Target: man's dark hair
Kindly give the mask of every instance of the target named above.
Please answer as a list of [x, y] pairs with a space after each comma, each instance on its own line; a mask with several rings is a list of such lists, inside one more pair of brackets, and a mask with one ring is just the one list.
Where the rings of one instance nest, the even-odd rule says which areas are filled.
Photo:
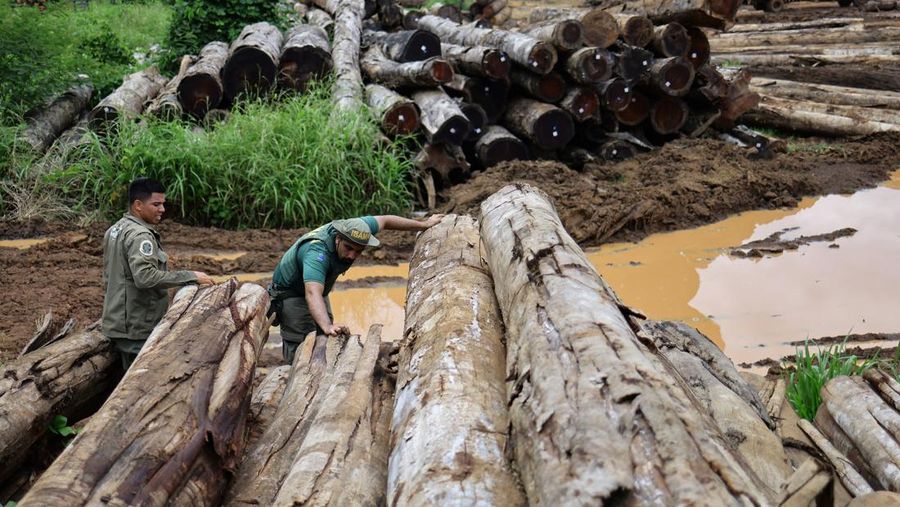
[[159, 181], [148, 178], [138, 178], [131, 182], [128, 192], [128, 205], [133, 204], [135, 200], [145, 201], [154, 193], [165, 193], [165, 187]]

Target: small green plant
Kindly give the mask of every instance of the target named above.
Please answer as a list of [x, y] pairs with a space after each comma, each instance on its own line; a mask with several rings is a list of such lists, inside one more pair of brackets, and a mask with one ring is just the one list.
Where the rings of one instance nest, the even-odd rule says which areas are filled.
[[817, 352], [811, 352], [807, 341], [802, 349], [797, 349], [796, 357], [787, 379], [786, 396], [802, 419], [813, 420], [821, 403], [820, 389], [831, 379], [843, 375], [860, 375], [877, 363], [877, 358], [869, 359], [861, 362], [855, 355], [845, 355], [845, 343], [830, 346], [826, 349], [819, 348]]
[[64, 437], [74, 436], [77, 432], [76, 429], [68, 425], [67, 417], [62, 415], [56, 415], [51, 421], [48, 428], [50, 432]]
[[726, 60], [720, 64], [722, 67], [731, 68], [738, 68], [743, 67], [743, 63], [738, 60], [732, 60], [728, 59], [730, 60]]
[[3, 507], [17, 507], [17, 502], [13, 501], [9, 501], [5, 503]]

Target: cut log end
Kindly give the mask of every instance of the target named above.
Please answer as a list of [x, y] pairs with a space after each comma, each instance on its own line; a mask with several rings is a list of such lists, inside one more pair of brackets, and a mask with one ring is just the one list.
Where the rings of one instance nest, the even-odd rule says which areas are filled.
[[671, 58], [673, 59], [659, 60], [654, 65], [652, 72], [658, 88], [665, 94], [675, 96], [681, 96], [685, 94], [689, 91], [694, 79], [694, 67], [687, 59], [679, 58]]
[[626, 81], [619, 79], [614, 79], [601, 86], [601, 102], [604, 107], [612, 111], [619, 111], [627, 107], [630, 103], [630, 99], [633, 92], [632, 88]]
[[459, 145], [465, 140], [469, 133], [470, 126], [466, 117], [456, 115], [446, 120], [436, 132], [431, 137], [430, 141], [434, 144], [442, 144]]
[[632, 16], [625, 22], [622, 33], [622, 37], [625, 42], [636, 47], [646, 47], [651, 41], [653, 37], [653, 24], [651, 20], [645, 16]]
[[418, 110], [413, 103], [400, 103], [385, 112], [382, 122], [382, 129], [387, 133], [393, 135], [407, 135], [416, 131], [419, 127], [420, 122]]
[[452, 80], [454, 73], [452, 66], [447, 61], [437, 59], [432, 61], [429, 72], [436, 83], [447, 83]]
[[688, 108], [684, 101], [673, 97], [665, 97], [656, 101], [653, 105], [650, 112], [650, 119], [652, 128], [659, 134], [672, 134], [678, 132], [687, 120], [689, 112]]
[[704, 32], [699, 28], [695, 26], [688, 26], [687, 30], [690, 40], [690, 44], [686, 56], [696, 71], [698, 69], [709, 61], [711, 52], [708, 38]]
[[416, 30], [409, 37], [397, 61], [402, 62], [425, 60], [434, 56], [441, 57], [441, 52], [440, 39], [433, 33], [423, 30]]
[[583, 27], [581, 23], [574, 20], [566, 20], [561, 22], [558, 30], [559, 36], [558, 41], [561, 47], [568, 49], [574, 49], [580, 47], [583, 43], [584, 38]]
[[570, 113], [575, 121], [582, 122], [597, 115], [600, 105], [599, 96], [594, 90], [583, 87], [578, 87], [569, 91], [561, 102], [561, 106]]
[[670, 23], [656, 29], [654, 48], [661, 54], [667, 57], [682, 56], [686, 54], [690, 45], [690, 38], [687, 31], [684, 26], [678, 23]]
[[179, 98], [186, 113], [196, 117], [203, 117], [209, 109], [216, 107], [222, 101], [222, 90], [218, 82], [211, 76], [204, 74], [199, 74], [185, 77], [180, 84], [179, 89]]
[[632, 145], [624, 141], [616, 140], [611, 140], [602, 145], [599, 150], [599, 154], [604, 160], [616, 162], [632, 158], [636, 155], [636, 150]]
[[615, 112], [615, 117], [619, 123], [629, 126], [635, 126], [641, 123], [648, 117], [650, 110], [650, 103], [646, 96], [640, 92], [634, 91], [630, 99], [628, 106], [620, 110]]
[[511, 62], [507, 54], [501, 50], [493, 50], [486, 51], [483, 58], [483, 65], [485, 74], [492, 79], [505, 79], [508, 77], [511, 67]]
[[557, 109], [553, 109], [542, 114], [535, 123], [534, 128], [534, 134], [535, 140], [540, 147], [546, 149], [555, 149], [563, 147], [570, 142], [574, 135], [574, 124], [572, 118], [564, 111]]
[[615, 61], [614, 56], [609, 52], [600, 48], [587, 48], [586, 55], [573, 61], [578, 66], [578, 70], [583, 82], [589, 83], [593, 83], [606, 80], [610, 78], [612, 74]]
[[560, 74], [553, 72], [541, 77], [538, 86], [539, 96], [544, 100], [551, 103], [559, 102], [564, 96], [566, 92], [566, 82]]
[[502, 138], [485, 145], [478, 153], [479, 159], [485, 167], [490, 167], [504, 161], [519, 160], [526, 160], [528, 157], [528, 150], [525, 144], [516, 138]]
[[557, 61], [557, 54], [552, 45], [542, 42], [535, 45], [529, 55], [528, 64], [528, 69], [539, 74], [545, 74], [551, 72]]
[[235, 52], [229, 59], [223, 71], [223, 78], [227, 97], [233, 98], [245, 92], [261, 91], [267, 89], [273, 84], [277, 69], [269, 56], [259, 51], [247, 49]]
[[468, 119], [470, 128], [466, 139], [470, 141], [476, 140], [482, 136], [485, 128], [488, 123], [487, 115], [484, 109], [480, 105], [472, 103], [460, 103], [460, 109]]
[[326, 75], [332, 67], [330, 54], [318, 48], [295, 48], [285, 52], [282, 56], [279, 64], [278, 81], [279, 86], [300, 91], [304, 91], [310, 81], [320, 79]]
[[581, 22], [583, 26], [583, 33], [585, 44], [602, 48], [608, 47], [614, 43], [619, 35], [619, 27], [614, 17], [606, 11], [599, 9], [592, 9], [581, 17]]

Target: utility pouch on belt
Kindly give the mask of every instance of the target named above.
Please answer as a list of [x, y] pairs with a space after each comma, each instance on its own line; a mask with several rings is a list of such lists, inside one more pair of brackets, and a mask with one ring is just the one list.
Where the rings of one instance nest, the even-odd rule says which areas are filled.
[[272, 323], [273, 326], [280, 326], [281, 320], [281, 315], [283, 308], [283, 300], [284, 292], [276, 290], [274, 286], [271, 284], [267, 287], [267, 291], [270, 297], [270, 306], [266, 315], [268, 317], [275, 315], [275, 317]]

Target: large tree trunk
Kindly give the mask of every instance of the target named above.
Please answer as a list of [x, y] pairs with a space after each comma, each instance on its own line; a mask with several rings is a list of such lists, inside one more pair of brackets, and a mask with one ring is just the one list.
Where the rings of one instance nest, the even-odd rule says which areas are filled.
[[371, 84], [366, 86], [366, 99], [368, 104], [379, 118], [382, 131], [389, 136], [406, 135], [416, 131], [419, 127], [420, 123], [418, 110], [413, 101], [383, 86], [375, 84]]
[[834, 470], [835, 474], [854, 497], [863, 495], [872, 492], [873, 489], [857, 470], [850, 460], [845, 455], [835, 448], [833, 444], [810, 422], [802, 418], [798, 423], [800, 428], [804, 431], [828, 459]]
[[268, 90], [275, 82], [276, 73], [278, 69], [280, 52], [283, 42], [283, 35], [278, 28], [266, 22], [259, 22], [244, 27], [237, 39], [230, 45], [228, 58], [222, 71], [226, 96], [231, 99], [244, 92], [260, 92]]
[[363, 35], [363, 46], [377, 45], [386, 57], [396, 62], [401, 63], [420, 61], [442, 56], [440, 39], [430, 31], [418, 30], [408, 30], [390, 33], [378, 31], [366, 31]]
[[695, 74], [693, 65], [686, 59], [681, 57], [656, 59], [651, 66], [649, 76], [649, 80], [654, 92], [661, 92], [666, 95], [675, 96], [685, 96], [690, 90], [694, 80]]
[[861, 43], [894, 41], [895, 45], [900, 39], [900, 28], [892, 27], [890, 28], [869, 28], [864, 30], [854, 31], [843, 28], [829, 29], [821, 29], [817, 28], [779, 32], [720, 34], [710, 40], [711, 47], [716, 52], [732, 51], [736, 48], [745, 48], [762, 46], [775, 47], [790, 45], [821, 44], [829, 43], [853, 45]]
[[741, 4], [740, 0], [724, 0], [720, 1], [710, 0], [614, 0], [607, 3], [606, 11], [615, 14], [633, 14], [646, 15], [657, 25], [673, 21], [680, 22], [686, 25], [690, 24], [720, 29], [728, 28], [734, 24], [737, 11]]
[[559, 50], [568, 51], [581, 47], [584, 43], [583, 27], [580, 22], [572, 19], [564, 19], [559, 21], [553, 20], [531, 25], [525, 28], [522, 32], [541, 41], [551, 44]]
[[224, 87], [221, 76], [222, 71], [228, 56], [228, 45], [223, 42], [215, 41], [207, 44], [201, 49], [198, 59], [187, 71], [178, 86], [178, 96], [184, 111], [198, 118], [204, 117], [209, 110], [216, 108], [224, 97]]
[[454, 69], [463, 74], [485, 77], [496, 80], [502, 80], [508, 77], [511, 67], [511, 63], [507, 55], [501, 50], [479, 46], [472, 47], [449, 44], [441, 44], [441, 50], [445, 59]]
[[507, 392], [516, 462], [530, 502], [537, 504], [600, 505], [608, 502], [641, 504], [770, 505], [774, 500], [697, 404], [676, 373], [660, 369], [651, 351], [637, 338], [620, 310], [620, 303], [564, 229], [546, 195], [524, 183], [504, 187], [481, 204], [481, 235], [507, 331]]
[[750, 89], [757, 93], [777, 97], [798, 100], [809, 101], [821, 104], [844, 105], [850, 106], [882, 108], [896, 110], [900, 110], [900, 92], [892, 92], [888, 91], [800, 82], [786, 80], [763, 78], [752, 78], [750, 82]]
[[649, 45], [653, 39], [654, 33], [654, 27], [653, 23], [647, 16], [638, 14], [613, 14], [614, 18], [618, 24], [622, 39], [626, 43], [630, 45], [643, 48]]
[[837, 114], [826, 113], [819, 111], [811, 111], [798, 107], [792, 107], [793, 103], [779, 100], [777, 104], [771, 97], [768, 97], [754, 109], [744, 115], [745, 122], [760, 124], [773, 128], [832, 136], [868, 135], [876, 132], [893, 131], [900, 131], [900, 125], [893, 123], [888, 123], [865, 119], [865, 115], [855, 114], [851, 117]]
[[361, 0], [316, 0], [315, 3], [333, 16], [335, 25], [333, 38], [332, 53], [336, 77], [333, 89], [333, 95], [337, 111], [358, 110], [364, 102], [364, 89], [359, 64], [359, 58], [362, 23], [365, 13], [365, 2]]
[[690, 41], [689, 47], [686, 56], [696, 70], [709, 62], [711, 52], [709, 40], [704, 31], [695, 26], [688, 26], [686, 28]]
[[418, 20], [419, 28], [431, 31], [439, 36], [442, 41], [463, 46], [484, 46], [497, 48], [506, 52], [513, 61], [536, 73], [545, 74], [552, 70], [557, 60], [557, 53], [553, 46], [527, 35], [496, 29], [488, 29], [478, 28], [473, 25], [461, 25], [437, 16], [425, 15]]
[[446, 61], [438, 57], [434, 57], [421, 61], [413, 61], [406, 63], [398, 63], [386, 57], [378, 47], [370, 47], [366, 52], [360, 62], [361, 69], [369, 79], [390, 88], [425, 88], [436, 87], [448, 82], [453, 78], [453, 69]]
[[156, 97], [147, 105], [147, 113], [166, 120], [170, 121], [182, 117], [183, 111], [178, 95], [178, 88], [183, 78], [194, 61], [194, 57], [190, 55], [184, 55], [181, 60], [178, 73], [164, 86]]
[[610, 79], [615, 65], [615, 58], [613, 54], [606, 50], [594, 47], [587, 47], [577, 50], [567, 57], [563, 66], [566, 74], [577, 83], [588, 84], [593, 84]]
[[710, 62], [719, 65], [729, 65], [735, 62], [746, 65], [759, 66], [778, 66], [802, 64], [811, 65], [836, 64], [884, 65], [900, 65], [900, 55], [881, 54], [871, 55], [837, 55], [810, 53], [806, 54], [759, 54], [727, 53], [718, 52], [714, 55], [711, 55]]
[[291, 371], [291, 365], [282, 365], [272, 369], [254, 391], [251, 400], [248, 417], [248, 433], [246, 445], [247, 450], [253, 447], [271, 423], [285, 392]]
[[468, 134], [470, 129], [468, 120], [455, 101], [439, 89], [434, 90], [423, 90], [413, 93], [412, 97], [421, 112], [421, 126], [429, 142], [434, 143], [445, 143], [457, 145], [461, 144]]
[[528, 139], [541, 148], [551, 150], [560, 148], [569, 143], [574, 136], [574, 122], [569, 114], [553, 105], [525, 98], [511, 100], [504, 115], [504, 124], [517, 136]]
[[132, 118], [137, 116], [142, 112], [145, 103], [154, 98], [167, 81], [165, 77], [161, 76], [155, 67], [151, 67], [126, 76], [123, 80], [123, 84], [97, 104], [90, 113], [90, 124], [92, 129], [101, 131], [105, 130], [108, 124], [122, 118]]
[[575, 121], [582, 122], [594, 117], [597, 115], [600, 107], [600, 102], [598, 94], [594, 89], [586, 87], [572, 87], [563, 98], [560, 102], [560, 107], [571, 115]]
[[4, 482], [22, 463], [32, 445], [46, 430], [50, 421], [57, 415], [65, 415], [71, 418], [84, 407], [99, 402], [96, 398], [114, 385], [119, 359], [110, 342], [97, 330], [84, 332], [68, 337], [24, 355], [4, 365], [0, 371], [0, 483]]
[[505, 390], [505, 352], [502, 323], [490, 275], [482, 261], [477, 225], [471, 217], [451, 215], [419, 237], [410, 265], [406, 325], [399, 361], [397, 403], [394, 409], [392, 432], [395, 436], [390, 459], [387, 495], [392, 505], [525, 505], [525, 498], [509, 463], [504, 457], [507, 441], [508, 415]]
[[556, 72], [551, 72], [543, 75], [516, 68], [513, 68], [510, 74], [510, 81], [519, 87], [530, 96], [547, 103], [557, 103], [566, 95], [566, 82], [560, 74]]
[[101, 409], [26, 495], [20, 505], [61, 506], [106, 503], [156, 505], [216, 505], [227, 480], [226, 472], [236, 468], [243, 451], [245, 420], [249, 405], [252, 380], [258, 354], [267, 336], [268, 324], [265, 315], [269, 301], [266, 291], [257, 285], [247, 284], [240, 286], [233, 280], [210, 288], [187, 287], [178, 292], [174, 302], [115, 391]]
[[474, 78], [460, 74], [455, 74], [452, 80], [444, 85], [444, 89], [452, 96], [462, 97], [467, 102], [476, 103], [484, 109], [490, 121], [495, 122], [507, 107], [507, 100], [509, 93], [509, 83], [505, 80], [494, 80]]
[[334, 20], [330, 14], [321, 9], [310, 7], [308, 10], [306, 17], [309, 24], [316, 26], [324, 30], [328, 36], [330, 40], [333, 39], [334, 29]]
[[22, 138], [28, 143], [35, 152], [40, 153], [45, 152], [60, 134], [76, 123], [81, 114], [87, 107], [93, 92], [93, 87], [89, 84], [81, 84], [72, 87], [64, 93], [53, 100], [50, 104], [27, 116], [27, 127], [22, 134]]
[[532, 8], [529, 14], [529, 24], [533, 25], [548, 21], [576, 20], [582, 24], [583, 29], [584, 43], [589, 46], [605, 48], [613, 44], [619, 35], [619, 27], [615, 18], [601, 8]]
[[475, 153], [478, 160], [485, 169], [503, 161], [514, 160], [524, 160], [528, 158], [528, 150], [525, 144], [510, 132], [501, 126], [497, 125], [491, 125], [486, 127], [485, 131], [475, 144]]
[[278, 82], [281, 87], [290, 88], [301, 92], [305, 90], [309, 81], [323, 78], [330, 72], [333, 66], [330, 47], [327, 33], [321, 27], [300, 24], [291, 28], [288, 32], [280, 54], [278, 69]]

